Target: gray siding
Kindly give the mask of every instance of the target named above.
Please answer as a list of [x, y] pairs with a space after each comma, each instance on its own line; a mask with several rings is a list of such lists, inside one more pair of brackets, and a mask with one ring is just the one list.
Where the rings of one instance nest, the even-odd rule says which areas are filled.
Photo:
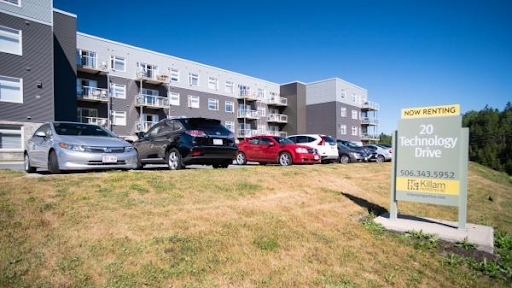
[[302, 83], [295, 82], [288, 84], [282, 85], [280, 88], [280, 93], [281, 97], [287, 98], [288, 104], [287, 108], [282, 112], [288, 116], [288, 121], [287, 125], [282, 129], [289, 135], [306, 133], [307, 129], [307, 122], [306, 99], [306, 85]]
[[335, 137], [336, 133], [336, 123], [335, 119], [336, 111], [336, 102], [329, 102], [331, 103], [314, 104], [306, 106], [307, 114], [307, 129], [306, 133], [315, 134], [324, 134], [329, 135]]
[[28, 20], [46, 24], [52, 24], [52, 9], [53, 9], [51, 0], [20, 0], [21, 6], [12, 5], [4, 2], [0, 2], [0, 11], [2, 10], [9, 14], [17, 16]]
[[[359, 133], [361, 125], [361, 120], [357, 119], [352, 119], [352, 110], [358, 111], [358, 115], [360, 115], [360, 108], [355, 106], [344, 104], [346, 103], [338, 102], [336, 104], [336, 134], [335, 134], [337, 139], [350, 140], [350, 141], [361, 142], [361, 137]], [[358, 135], [352, 135], [352, 126], [358, 127]], [[346, 108], [346, 117], [341, 117], [341, 110], [342, 106]], [[341, 125], [346, 125], [346, 134], [341, 135]]]

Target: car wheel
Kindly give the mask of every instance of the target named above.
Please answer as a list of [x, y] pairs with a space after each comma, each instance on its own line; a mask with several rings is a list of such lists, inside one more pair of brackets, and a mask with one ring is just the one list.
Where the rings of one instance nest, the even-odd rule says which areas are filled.
[[172, 148], [167, 154], [167, 164], [169, 169], [172, 170], [177, 170], [182, 169], [181, 156], [179, 152], [176, 148]]
[[36, 172], [36, 168], [31, 166], [30, 163], [30, 161], [28, 153], [25, 153], [24, 158], [24, 168], [27, 173], [32, 173]]
[[236, 163], [239, 165], [245, 165], [247, 162], [246, 155], [242, 152], [238, 152], [236, 159]]
[[141, 161], [139, 156], [137, 152], [137, 163], [136, 170], [140, 170], [143, 169], [143, 165], [144, 166]]
[[376, 160], [376, 162], [381, 163], [385, 161], [385, 157], [382, 155], [377, 155]]
[[279, 156], [279, 164], [282, 166], [288, 166], [292, 165], [292, 159], [291, 155], [287, 152], [282, 152]]
[[49, 155], [48, 162], [48, 168], [49, 172], [53, 174], [57, 174], [61, 173], [61, 171], [59, 167], [57, 155], [55, 151], [51, 151]]
[[341, 155], [339, 158], [339, 163], [344, 164], [350, 163], [350, 157], [347, 155]]

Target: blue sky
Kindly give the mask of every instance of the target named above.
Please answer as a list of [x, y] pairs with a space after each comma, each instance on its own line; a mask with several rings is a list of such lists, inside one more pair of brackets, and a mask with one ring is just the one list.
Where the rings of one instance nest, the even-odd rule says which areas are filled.
[[217, 1], [157, 0], [142, 2], [103, 0], [54, 0], [54, 7], [78, 15], [77, 29], [81, 32], [148, 49], [282, 84], [297, 80], [306, 83], [337, 77], [367, 89], [370, 100], [380, 104], [379, 119], [379, 131], [389, 134], [396, 129], [402, 108], [459, 104], [463, 113], [472, 110], [481, 110], [487, 105], [502, 111], [512, 95], [512, 0], [326, 0], [308, 1], [286, 0], [221, 0]]

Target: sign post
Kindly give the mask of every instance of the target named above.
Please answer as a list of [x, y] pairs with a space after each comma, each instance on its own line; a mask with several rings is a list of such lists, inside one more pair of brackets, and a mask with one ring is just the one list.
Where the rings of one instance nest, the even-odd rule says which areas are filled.
[[441, 205], [458, 206], [459, 210], [458, 225], [459, 229], [465, 229], [467, 210], [467, 187], [468, 139], [469, 133], [467, 128], [461, 128], [462, 118], [460, 114], [460, 105], [451, 105], [402, 109], [401, 116], [398, 127], [393, 136], [393, 146], [395, 150], [393, 161], [391, 195], [390, 219], [397, 219], [397, 201], [401, 200]]

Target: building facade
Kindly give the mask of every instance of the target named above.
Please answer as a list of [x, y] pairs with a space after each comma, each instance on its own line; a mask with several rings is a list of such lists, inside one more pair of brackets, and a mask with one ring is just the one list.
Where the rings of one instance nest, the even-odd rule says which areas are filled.
[[219, 68], [82, 33], [76, 31], [77, 16], [51, 7], [52, 0], [0, 0], [0, 88], [0, 160], [21, 160], [25, 141], [41, 123], [54, 120], [76, 121], [103, 125], [122, 137], [135, 139], [137, 133], [146, 131], [152, 124], [164, 118], [184, 116], [213, 118], [218, 119], [240, 139], [260, 134], [283, 136], [300, 133], [322, 133], [359, 142], [376, 139], [378, 103], [368, 102], [367, 90], [337, 78], [307, 84], [299, 82], [279, 84]]

